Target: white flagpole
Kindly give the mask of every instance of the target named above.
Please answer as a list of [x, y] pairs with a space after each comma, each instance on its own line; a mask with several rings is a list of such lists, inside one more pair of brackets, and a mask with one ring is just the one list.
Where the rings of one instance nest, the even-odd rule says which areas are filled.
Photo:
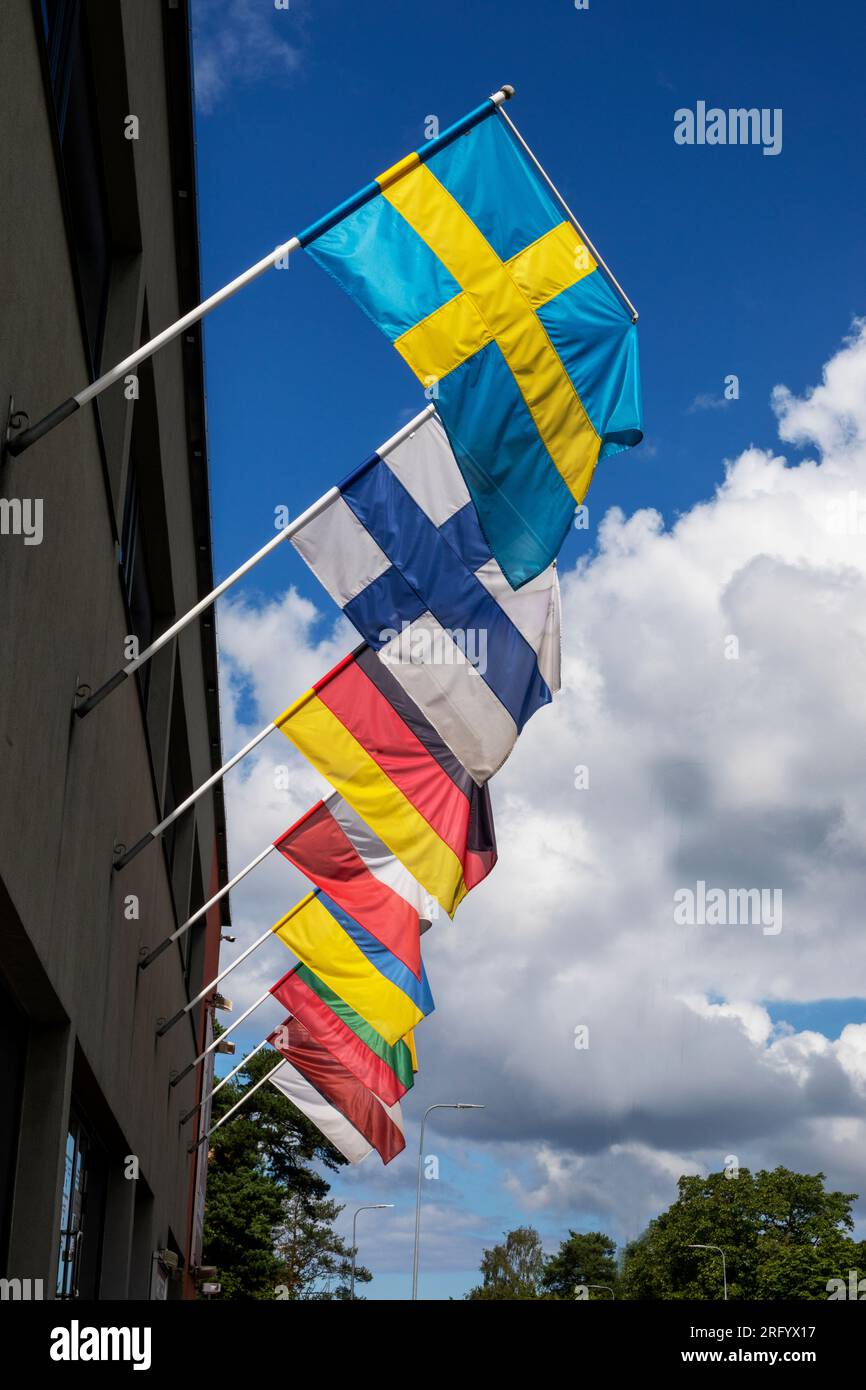
[[[308, 227], [279, 246], [114, 366], [95, 381], [63, 402], [42, 419], [8, 439], [5, 447], [12, 456], [19, 455], [137, 365], [273, 266], [276, 261], [311, 243], [350, 214], [381, 194], [382, 189], [378, 180], [373, 180]], [[505, 85], [415, 153], [424, 162], [489, 116], [515, 94], [512, 86]], [[395, 166], [405, 173], [415, 165], [408, 159]]]
[[250, 955], [273, 934], [272, 929], [268, 928], [260, 937], [229, 964], [192, 999], [187, 1003], [171, 1018], [163, 1022], [156, 1030], [156, 1037], [162, 1037], [230, 973]]
[[193, 1116], [229, 1081], [239, 1072], [245, 1068], [249, 1060], [268, 1044], [269, 1039], [265, 1038], [224, 1077], [214, 1086], [210, 1092], [201, 1099], [199, 1103], [184, 1114], [179, 1121], [183, 1126]]
[[218, 1045], [222, 1041], [242, 1023], [271, 996], [269, 989], [261, 995], [246, 1011], [206, 1047], [186, 1068], [171, 1079], [170, 1086], [174, 1087], [182, 1080], [212, 1052]]
[[[266, 847], [179, 927], [139, 962], [139, 969], [145, 969], [217, 902], [234, 888], [241, 880], [261, 863], [273, 851], [277, 850], [277, 840]], [[280, 842], [297, 830], [325, 804], [321, 798], [276, 839]]]
[[214, 905], [229, 892], [277, 847], [271, 843], [253, 859], [179, 927], [139, 961], [139, 969], [146, 969], [175, 941], [179, 938]]
[[148, 845], [160, 835], [207, 791], [262, 741], [276, 729], [276, 724], [271, 722], [261, 730], [240, 750], [184, 800], [181, 804], [135, 844], [115, 859], [113, 867], [116, 871], [122, 869]]
[[276, 1066], [245, 1092], [235, 1105], [193, 1144], [189, 1146], [188, 1152], [192, 1153], [204, 1142], [244, 1104], [283, 1064], [283, 1058], [276, 1065]]
[[142, 652], [117, 672], [99, 688], [76, 705], [75, 712], [78, 717], [83, 717], [154, 655], [280, 544], [294, 535], [308, 522], [320, 513], [339, 493], [338, 487], [332, 487], [315, 503], [308, 508], [293, 522], [282, 530], [167, 629]]
[[[272, 721], [261, 730], [237, 753], [203, 783], [180, 805], [135, 844], [116, 858], [113, 865], [114, 870], [122, 869], [191, 806], [245, 756], [277, 728], [277, 724]], [[367, 642], [361, 642], [337, 664], [316, 684], [315, 688], [304, 693], [288, 706], [280, 718], [289, 717], [330, 680], [338, 674], [354, 659], [367, 648]]]
[[[106, 682], [76, 705], [75, 712], [80, 719], [85, 716], [155, 654], [278, 546], [298, 533], [308, 523], [321, 513], [341, 493], [338, 486], [330, 489], [295, 520], [289, 524], [169, 627], [144, 650], [117, 672]], [[379, 457], [384, 457], [418, 428], [434, 413], [435, 406], [430, 404], [375, 451]]]

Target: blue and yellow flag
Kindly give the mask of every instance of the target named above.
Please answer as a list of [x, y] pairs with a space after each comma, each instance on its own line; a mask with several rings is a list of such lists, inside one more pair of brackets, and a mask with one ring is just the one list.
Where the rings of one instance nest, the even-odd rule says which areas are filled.
[[433, 398], [474, 502], [491, 551], [515, 589], [541, 573], [556, 557], [599, 459], [638, 443], [642, 437], [637, 336], [630, 315], [503, 120], [493, 116], [432, 155], [422, 148], [377, 178], [378, 194], [317, 237], [307, 249], [385, 333]]
[[420, 979], [362, 926], [325, 894], [317, 890], [308, 894], [272, 927], [272, 931], [317, 977], [392, 1046], [402, 1038], [435, 1008], [423, 964]]

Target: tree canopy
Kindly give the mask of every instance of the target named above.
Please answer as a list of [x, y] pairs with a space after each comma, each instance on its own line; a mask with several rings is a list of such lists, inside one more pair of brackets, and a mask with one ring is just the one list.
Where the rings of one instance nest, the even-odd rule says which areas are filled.
[[[315, 1162], [335, 1171], [347, 1161], [287, 1098], [266, 1082], [212, 1138], [209, 1152], [204, 1234], [204, 1259], [217, 1267], [222, 1299], [335, 1299], [348, 1297], [348, 1273], [352, 1251], [332, 1229], [342, 1208], [328, 1199], [329, 1183], [310, 1165]], [[245, 1068], [215, 1095], [211, 1125], [222, 1116], [276, 1064], [274, 1051], [265, 1049], [247, 1058]], [[356, 1283], [367, 1283], [373, 1276], [362, 1266], [357, 1266]]]
[[600, 1232], [580, 1233], [570, 1230], [567, 1238], [563, 1240], [556, 1254], [546, 1261], [541, 1283], [543, 1290], [557, 1299], [572, 1299], [576, 1297], [576, 1288], [587, 1288], [587, 1298], [609, 1298], [606, 1288], [612, 1289], [616, 1297], [619, 1276], [616, 1261], [616, 1244], [610, 1237]]
[[690, 1249], [693, 1244], [715, 1246], [724, 1251], [729, 1299], [827, 1299], [827, 1281], [866, 1263], [864, 1245], [849, 1238], [853, 1225], [851, 1206], [857, 1194], [825, 1191], [825, 1174], [799, 1174], [783, 1167], [753, 1173], [742, 1167], [735, 1178], [721, 1172], [702, 1177], [681, 1177], [678, 1197], [670, 1208], [652, 1221], [640, 1238], [626, 1247], [623, 1260], [622, 1294], [630, 1299], [714, 1299], [723, 1297], [722, 1257], [716, 1250]]
[[521, 1227], [507, 1233], [503, 1242], [483, 1252], [481, 1264], [483, 1283], [473, 1288], [465, 1297], [470, 1301], [538, 1299], [544, 1267], [544, 1256], [540, 1235], [531, 1227]]
[[626, 1246], [618, 1264], [615, 1242], [603, 1232], [569, 1232], [555, 1253], [545, 1258], [540, 1233], [528, 1226], [506, 1233], [504, 1241], [483, 1252], [481, 1266], [483, 1281], [465, 1296], [472, 1300], [609, 1298], [608, 1287], [616, 1298], [634, 1300], [722, 1299], [724, 1291], [721, 1250], [724, 1254], [729, 1299], [784, 1300], [827, 1300], [829, 1280], [841, 1280], [847, 1289], [851, 1270], [859, 1280], [866, 1272], [866, 1242], [853, 1241], [851, 1208], [857, 1194], [825, 1190], [825, 1174], [801, 1174], [780, 1166], [771, 1171], [740, 1168], [735, 1177], [721, 1171], [704, 1177], [681, 1176], [677, 1198], [667, 1210], [654, 1218], [640, 1237]]

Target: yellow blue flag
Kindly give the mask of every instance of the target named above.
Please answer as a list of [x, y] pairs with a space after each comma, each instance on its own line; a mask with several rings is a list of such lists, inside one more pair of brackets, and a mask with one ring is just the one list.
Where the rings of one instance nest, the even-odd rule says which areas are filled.
[[493, 554], [513, 587], [519, 587], [544, 571], [557, 554], [600, 459], [638, 443], [642, 437], [637, 335], [631, 316], [542, 179], [501, 118], [493, 114], [443, 148], [420, 149], [378, 177], [376, 195], [317, 236], [305, 249], [358, 303], [387, 336], [434, 399]]

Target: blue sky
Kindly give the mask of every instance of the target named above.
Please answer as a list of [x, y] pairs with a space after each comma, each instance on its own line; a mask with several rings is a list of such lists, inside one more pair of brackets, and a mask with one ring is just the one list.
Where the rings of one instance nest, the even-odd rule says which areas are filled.
[[[866, 174], [861, 154], [864, 11], [845, 3], [765, 5], [594, 0], [581, 12], [569, 0], [439, 3], [435, 6], [295, 0], [281, 11], [268, 0], [193, 0], [198, 102], [197, 145], [203, 291], [208, 294], [423, 141], [425, 117], [434, 113], [444, 127], [506, 81], [517, 88], [510, 114], [639, 308], [646, 442], [601, 466], [588, 499], [593, 526], [565, 544], [563, 573], [599, 538], [597, 523], [610, 508], [659, 510], [668, 525], [714, 494], [726, 463], [752, 446], [778, 452], [778, 424], [769, 400], [779, 382], [799, 397], [817, 380], [865, 304], [862, 249], [866, 243]], [[215, 566], [221, 578], [270, 537], [276, 505], [296, 515], [424, 405], [419, 387], [394, 351], [324, 273], [300, 253], [287, 270], [271, 272], [206, 319], [205, 335]], [[552, 1242], [571, 1225], [600, 1224], [599, 1206], [526, 1200], [538, 1137], [497, 1135], [498, 1147], [469, 1141], [476, 1117], [451, 1116], [437, 1127], [451, 1171], [424, 1202], [444, 1204], [434, 1269], [424, 1275], [428, 1297], [459, 1296], [470, 1283], [482, 1249], [509, 1227], [531, 1219]], [[707, 105], [782, 108], [782, 153], [767, 158], [758, 147], [682, 147], [673, 142], [674, 110]], [[842, 989], [831, 1003], [805, 999], [793, 973], [771, 972], [752, 986], [751, 1001], [768, 1000], [771, 1021], [837, 1038], [845, 1024], [864, 1021], [863, 1000]], [[259, 569], [244, 593], [252, 604], [276, 603], [292, 584], [323, 616], [304, 632], [308, 644], [331, 623], [327, 599], [294, 555], [282, 552]], [[383, 1245], [373, 1298], [405, 1295], [408, 1244]], [[413, 1166], [408, 1154], [376, 1181], [372, 1200], [394, 1200], [411, 1219]], [[634, 1234], [646, 1217], [624, 1195], [616, 1234]], [[353, 1176], [334, 1185], [340, 1200], [367, 1199]], [[284, 705], [304, 687], [286, 656]], [[413, 1123], [423, 1102], [443, 1098], [419, 1087], [408, 1109]], [[724, 378], [738, 376], [740, 399], [723, 402]], [[785, 455], [796, 463], [809, 439], [791, 437]], [[362, 1216], [378, 1228], [398, 1215], [384, 1212]], [[245, 861], [234, 837], [232, 868]]]
[[[613, 461], [594, 482], [591, 506], [660, 507], [667, 517], [713, 491], [725, 454], [771, 437], [769, 391], [781, 379], [797, 392], [808, 383], [857, 312], [866, 216], [866, 172], [856, 146], [861, 125], [860, 58], [866, 23], [849, 3], [764, 5], [738, 0], [723, 6], [596, 2], [580, 13], [566, 0], [525, 3], [438, 3], [434, 8], [294, 0], [287, 12], [259, 0], [270, 42], [291, 45], [298, 65], [288, 73], [253, 55], [254, 77], [234, 80], [229, 66], [225, 93], [197, 123], [203, 288], [212, 291], [422, 141], [424, 117], [433, 112], [445, 126], [507, 80], [517, 88], [510, 112], [640, 310], [647, 446]], [[222, 574], [259, 544], [278, 501], [296, 513], [363, 458], [423, 404], [417, 384], [387, 343], [317, 267], [299, 254], [288, 270], [270, 274], [207, 320], [206, 339], [216, 565]], [[783, 108], [783, 150], [766, 158], [759, 148], [676, 146], [672, 112], [701, 98], [718, 105]], [[721, 397], [728, 372], [740, 376], [739, 409], [688, 410], [697, 397]], [[197, 45], [213, 43], [220, 8], [198, 3]], [[265, 591], [286, 581], [279, 562], [257, 578]], [[313, 579], [291, 575], [314, 595]], [[703, 450], [710, 429], [715, 448]]]

